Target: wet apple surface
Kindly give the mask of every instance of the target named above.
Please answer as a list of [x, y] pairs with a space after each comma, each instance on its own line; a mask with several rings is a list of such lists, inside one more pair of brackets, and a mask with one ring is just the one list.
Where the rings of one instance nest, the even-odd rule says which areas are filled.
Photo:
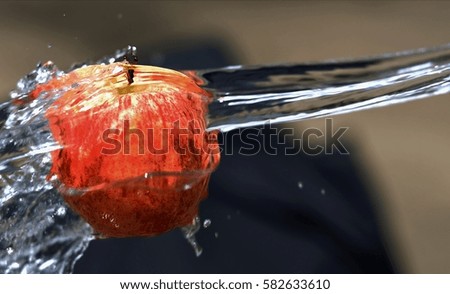
[[106, 65], [96, 65], [80, 68], [38, 87], [35, 94], [52, 89], [64, 89], [64, 93], [49, 107], [46, 113], [54, 140], [63, 147], [52, 152], [52, 170], [48, 178], [59, 183], [61, 192], [68, 204], [88, 222], [98, 234], [104, 237], [149, 236], [162, 233], [172, 229], [190, 224], [198, 212], [199, 202], [206, 197], [209, 177], [218, 164], [220, 156], [217, 141], [217, 134], [206, 131], [206, 110], [210, 97], [208, 93], [196, 85], [193, 80], [181, 73], [171, 70], [148, 66], [132, 65], [125, 62]]

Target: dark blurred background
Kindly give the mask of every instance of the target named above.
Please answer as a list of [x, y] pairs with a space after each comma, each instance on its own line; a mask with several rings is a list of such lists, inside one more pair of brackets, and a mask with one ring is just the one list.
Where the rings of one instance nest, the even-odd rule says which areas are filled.
[[[206, 252], [197, 260], [178, 232], [143, 240], [109, 240], [94, 242], [77, 267], [77, 272], [183, 272], [190, 267], [195, 272], [265, 272], [334, 272], [391, 272], [450, 273], [450, 197], [450, 159], [448, 155], [450, 115], [449, 95], [427, 100], [335, 117], [334, 125], [351, 127], [345, 136], [351, 147], [351, 155], [346, 157], [320, 157], [272, 158], [263, 156], [254, 158], [226, 157], [212, 179], [210, 197], [202, 206], [202, 217], [212, 219], [211, 227], [202, 230], [199, 237]], [[137, 45], [141, 62], [178, 68], [216, 67], [230, 63], [254, 64], [296, 62], [338, 58], [358, 57], [414, 48], [440, 45], [450, 41], [450, 2], [444, 1], [197, 1], [102, 2], [36, 1], [23, 2], [1, 1], [0, 6], [0, 53], [3, 58], [0, 73], [0, 92], [4, 98], [21, 76], [31, 70], [38, 61], [52, 60], [63, 69], [78, 61], [97, 58], [130, 44]], [[309, 127], [324, 128], [324, 121], [319, 119], [294, 124], [300, 130]], [[232, 184], [248, 175], [255, 180]], [[304, 189], [297, 188], [300, 180], [304, 185]], [[325, 187], [327, 193], [323, 195], [319, 192]], [[350, 210], [352, 217], [344, 221]], [[254, 174], [265, 169], [264, 174]]]

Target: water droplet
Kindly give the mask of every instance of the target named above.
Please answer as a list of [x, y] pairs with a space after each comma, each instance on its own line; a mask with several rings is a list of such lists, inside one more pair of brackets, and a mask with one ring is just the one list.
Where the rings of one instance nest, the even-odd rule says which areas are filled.
[[123, 17], [123, 14], [122, 13], [119, 13], [118, 12], [117, 17], [120, 21]]
[[48, 44], [47, 46], [49, 49], [52, 48], [52, 44]]
[[19, 269], [20, 268], [20, 264], [17, 262], [13, 262], [10, 266], [11, 269]]
[[63, 13], [63, 17], [67, 16], [66, 15], [66, 13]]
[[15, 250], [11, 247], [7, 247], [6, 250], [7, 254], [9, 255], [13, 253], [14, 251]]
[[298, 188], [301, 189], [303, 188], [303, 183], [302, 182], [298, 182]]
[[66, 213], [66, 208], [64, 207], [59, 207], [56, 212], [56, 215], [59, 216], [64, 216]]
[[219, 233], [217, 232], [215, 232], [214, 235], [216, 239], [219, 237]]
[[48, 268], [49, 267], [56, 263], [56, 260], [54, 259], [50, 259], [46, 261], [39, 266], [39, 270], [41, 270], [41, 271]]
[[321, 189], [321, 194], [323, 195], [327, 194], [326, 193], [325, 189]]
[[209, 219], [205, 219], [203, 223], [203, 227], [206, 228], [210, 226], [211, 224], [211, 220]]

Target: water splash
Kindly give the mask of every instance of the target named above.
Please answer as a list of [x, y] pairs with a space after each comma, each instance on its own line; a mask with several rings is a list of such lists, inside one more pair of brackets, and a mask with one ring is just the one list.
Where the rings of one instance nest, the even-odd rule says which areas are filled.
[[46, 92], [30, 103], [25, 103], [36, 86], [56, 77], [62, 74], [51, 62], [43, 64], [38, 64], [36, 69], [19, 81], [15, 90], [10, 93], [11, 101], [4, 103], [0, 106], [0, 124], [2, 128], [0, 135], [0, 230], [2, 234], [0, 238], [0, 272], [7, 273], [67, 273], [72, 271], [75, 262], [85, 250], [92, 235], [90, 227], [76, 215], [72, 213], [53, 186], [48, 183], [46, 179], [51, 167], [51, 159], [49, 151], [59, 148], [53, 139], [43, 112], [53, 100], [58, 98], [59, 92], [50, 93]]
[[[18, 81], [16, 89], [10, 93], [10, 100], [0, 104], [0, 232], [0, 273], [70, 273], [76, 261], [80, 258], [92, 239], [93, 233], [92, 228], [69, 208], [53, 185], [47, 179], [51, 166], [50, 152], [61, 147], [54, 141], [48, 126], [48, 121], [44, 117], [45, 109], [63, 93], [65, 89], [57, 89], [50, 91], [42, 91], [38, 97], [34, 97], [34, 91], [38, 86], [64, 74], [51, 61], [43, 64], [39, 63], [33, 71]], [[130, 46], [102, 59], [96, 63], [110, 63], [123, 59], [130, 54], [135, 54], [135, 47]], [[74, 65], [71, 69], [90, 64], [86, 63]]]
[[[126, 60], [133, 60], [137, 54], [137, 48], [134, 46], [130, 45], [125, 48], [117, 50], [113, 53], [114, 54], [104, 56], [101, 58], [95, 61], [87, 61], [79, 63], [75, 63], [69, 68], [69, 72], [75, 69], [92, 64], [111, 64], [115, 62]], [[78, 36], [74, 38], [78, 39]]]
[[203, 250], [201, 246], [198, 243], [195, 237], [195, 234], [200, 230], [201, 224], [200, 219], [198, 216], [194, 218], [193, 222], [189, 225], [181, 228], [181, 230], [184, 236], [188, 242], [192, 247], [193, 248], [196, 255], [198, 257], [202, 254]]

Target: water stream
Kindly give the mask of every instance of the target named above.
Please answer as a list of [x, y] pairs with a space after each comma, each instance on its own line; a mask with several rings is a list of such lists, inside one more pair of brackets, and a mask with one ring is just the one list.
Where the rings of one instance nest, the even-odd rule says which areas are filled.
[[442, 94], [450, 92], [450, 43], [440, 47], [403, 52], [356, 60], [330, 61], [311, 63], [263, 66], [233, 66], [220, 69], [207, 70], [190, 73], [201, 86], [215, 94], [215, 98], [209, 106], [209, 129], [227, 131], [235, 128], [259, 125], [269, 122], [276, 123], [322, 117], [395, 104]]

